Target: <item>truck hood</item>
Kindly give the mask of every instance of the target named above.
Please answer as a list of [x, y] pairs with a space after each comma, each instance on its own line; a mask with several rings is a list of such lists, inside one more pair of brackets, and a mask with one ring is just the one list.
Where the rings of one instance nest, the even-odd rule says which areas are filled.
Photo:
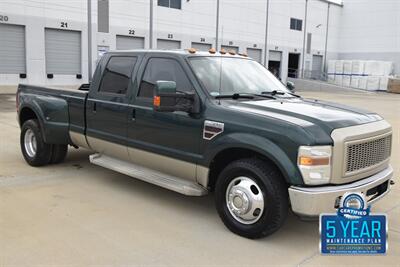
[[368, 111], [339, 104], [330, 102], [312, 99], [292, 98], [279, 98], [275, 100], [271, 99], [265, 100], [237, 101], [228, 100], [224, 101], [228, 108], [234, 109], [240, 111], [282, 120], [305, 127], [313, 125], [321, 127], [329, 134], [335, 129], [340, 128], [363, 124], [380, 120], [383, 119], [378, 115]]

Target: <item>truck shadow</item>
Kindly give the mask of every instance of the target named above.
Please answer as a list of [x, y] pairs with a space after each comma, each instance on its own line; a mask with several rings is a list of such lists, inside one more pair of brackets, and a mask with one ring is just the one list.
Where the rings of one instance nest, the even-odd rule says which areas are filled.
[[[135, 198], [139, 198], [150, 205], [154, 205], [161, 206], [163, 210], [171, 210], [171, 214], [177, 213], [183, 216], [195, 216], [194, 220], [207, 220], [207, 227], [226, 233], [231, 234], [228, 229], [224, 226], [217, 213], [215, 206], [213, 193], [200, 197], [196, 197], [186, 196], [128, 176], [94, 165], [90, 164], [88, 157], [92, 152], [83, 149], [81, 150], [70, 149], [68, 156], [64, 164], [78, 170], [81, 172], [80, 179], [86, 179], [98, 186], [109, 188], [111, 191], [131, 195]], [[304, 221], [299, 218], [290, 211], [289, 212], [287, 219], [282, 228], [277, 232], [269, 237], [257, 240], [250, 240], [253, 242], [276, 242], [281, 243], [285, 239], [289, 238], [292, 239], [297, 238], [318, 241], [318, 221]]]

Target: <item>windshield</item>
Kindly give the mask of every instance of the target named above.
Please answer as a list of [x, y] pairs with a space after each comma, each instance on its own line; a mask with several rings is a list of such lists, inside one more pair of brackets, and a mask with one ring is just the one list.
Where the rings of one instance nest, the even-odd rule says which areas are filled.
[[274, 91], [290, 93], [290, 91], [272, 74], [260, 64], [255, 61], [243, 58], [223, 57], [191, 57], [190, 62], [195, 74], [205, 88], [212, 96], [236, 94], [261, 94], [270, 93]]

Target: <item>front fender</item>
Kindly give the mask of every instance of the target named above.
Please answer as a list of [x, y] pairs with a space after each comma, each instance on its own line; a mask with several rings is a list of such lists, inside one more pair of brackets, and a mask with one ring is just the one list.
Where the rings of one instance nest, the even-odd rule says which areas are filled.
[[68, 144], [70, 140], [69, 139], [69, 123], [68, 104], [66, 100], [59, 98], [51, 96], [45, 96], [29, 94], [22, 94], [20, 99], [21, 103], [20, 109], [18, 109], [22, 111], [25, 107], [31, 109], [37, 116], [43, 133], [43, 137], [45, 142], [51, 144]]
[[212, 161], [218, 153], [231, 148], [241, 148], [254, 151], [264, 156], [274, 162], [280, 170], [288, 184], [303, 184], [302, 176], [297, 167], [285, 152], [278, 146], [276, 144], [265, 138], [260, 136], [247, 133], [232, 133], [220, 137], [211, 144], [205, 152], [205, 166], [209, 167]]

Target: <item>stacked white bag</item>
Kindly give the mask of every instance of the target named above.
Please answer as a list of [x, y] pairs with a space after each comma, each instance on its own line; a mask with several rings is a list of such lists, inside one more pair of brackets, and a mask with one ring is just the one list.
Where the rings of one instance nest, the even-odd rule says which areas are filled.
[[332, 83], [332, 85], [335, 81], [335, 72], [336, 64], [336, 60], [329, 60], [328, 63], [328, 72], [327, 70], [328, 83]]
[[344, 60], [343, 63], [343, 73], [342, 86], [346, 87], [350, 87], [351, 83], [352, 68], [353, 62], [354, 61], [348, 60]]
[[342, 60], [330, 60], [328, 63], [328, 82], [341, 86], [350, 87], [372, 91], [379, 90], [387, 91], [388, 82], [393, 72], [393, 62], [381, 61]]
[[353, 60], [351, 75], [351, 82], [350, 87], [357, 88], [361, 88], [359, 87], [360, 79], [364, 73], [364, 61], [356, 60], [354, 62]]
[[343, 66], [344, 61], [342, 60], [336, 60], [335, 63], [335, 77], [334, 84], [339, 85], [337, 86], [342, 86], [343, 80]]

